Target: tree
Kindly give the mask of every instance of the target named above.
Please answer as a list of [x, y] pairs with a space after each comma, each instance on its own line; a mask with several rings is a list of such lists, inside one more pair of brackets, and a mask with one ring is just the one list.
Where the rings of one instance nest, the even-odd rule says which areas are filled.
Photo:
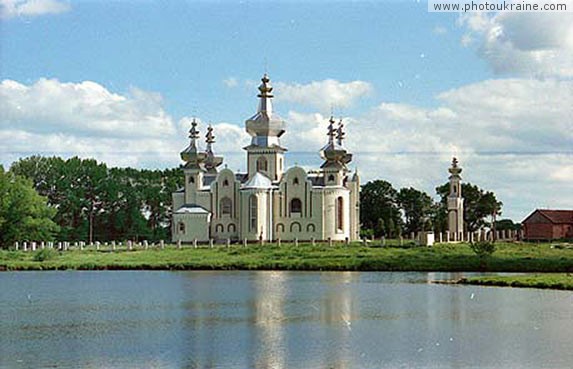
[[0, 245], [3, 247], [8, 247], [16, 241], [33, 240], [38, 240], [47, 241], [52, 240], [54, 236], [60, 229], [52, 220], [56, 210], [46, 205], [46, 199], [38, 194], [34, 189], [31, 181], [19, 176], [15, 176], [10, 173], [5, 173], [3, 167], [0, 165]]
[[399, 192], [397, 196], [398, 203], [404, 214], [405, 220], [405, 230], [407, 234], [414, 232], [427, 230], [429, 226], [429, 221], [432, 215], [432, 211], [433, 201], [431, 197], [424, 192], [415, 189], [411, 187], [409, 188], [402, 188]]
[[485, 241], [479, 241], [481, 242], [470, 243], [470, 247], [472, 250], [478, 257], [480, 261], [480, 266], [483, 270], [486, 266], [488, 260], [491, 256], [496, 250], [496, 246], [493, 242]]
[[[478, 230], [484, 226], [492, 224], [487, 222], [487, 217], [497, 216], [501, 214], [502, 202], [498, 201], [494, 193], [489, 191], [486, 191], [476, 186], [469, 183], [462, 183], [462, 195], [464, 199], [464, 219], [467, 231], [472, 232]], [[449, 194], [449, 184], [447, 183], [435, 189], [441, 197], [440, 207], [437, 211], [443, 213], [435, 218], [439, 218], [445, 216], [447, 222], [447, 198]]]
[[[397, 202], [397, 192], [388, 181], [380, 180], [376, 180], [367, 183], [362, 186], [360, 196], [360, 215], [363, 228], [374, 230], [375, 237], [381, 237], [382, 235], [391, 236], [396, 235], [396, 230], [401, 229], [402, 223], [401, 216]], [[384, 225], [384, 233], [379, 225], [381, 219]]]

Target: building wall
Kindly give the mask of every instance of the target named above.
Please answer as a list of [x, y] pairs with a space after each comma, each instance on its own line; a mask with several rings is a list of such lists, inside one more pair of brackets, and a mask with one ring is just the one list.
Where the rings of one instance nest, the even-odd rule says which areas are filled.
[[[204, 242], [208, 241], [210, 237], [209, 232], [209, 228], [210, 214], [173, 214], [172, 236], [173, 242], [181, 241], [182, 242], [193, 242], [195, 239], [199, 242]], [[180, 225], [184, 224], [184, 230], [181, 230]]]
[[[239, 222], [239, 216], [241, 203], [239, 195], [240, 182], [235, 180], [235, 177], [232, 171], [228, 169], [223, 169], [217, 176], [216, 180], [212, 184], [210, 189], [211, 197], [212, 220], [211, 221], [211, 233], [215, 239], [230, 239], [235, 240], [239, 238], [240, 225]], [[223, 201], [230, 202], [231, 208], [230, 214], [223, 213], [222, 205]]]

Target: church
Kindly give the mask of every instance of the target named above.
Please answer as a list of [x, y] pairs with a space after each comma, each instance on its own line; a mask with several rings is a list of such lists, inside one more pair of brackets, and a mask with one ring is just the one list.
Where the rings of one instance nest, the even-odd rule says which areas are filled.
[[259, 87], [257, 112], [245, 122], [245, 130], [251, 137], [251, 143], [243, 148], [247, 155], [247, 173], [235, 173], [227, 168], [219, 169], [224, 159], [213, 152], [215, 139], [212, 127], [207, 128], [205, 151], [198, 148], [199, 133], [195, 119], [191, 124], [189, 146], [182, 151], [184, 187], [173, 193], [172, 242], [204, 242], [210, 240], [242, 240], [255, 241], [298, 240], [302, 241], [315, 240], [351, 241], [358, 240], [360, 231], [359, 206], [359, 196], [360, 186], [358, 172], [351, 173], [348, 167], [353, 158], [344, 145], [345, 134], [342, 120], [337, 124], [331, 116], [327, 129], [327, 142], [319, 152], [323, 162], [318, 170], [309, 170], [296, 166], [286, 169], [285, 164], [286, 147], [281, 144], [281, 138], [286, 132], [286, 123], [272, 110], [273, 88], [266, 73]]

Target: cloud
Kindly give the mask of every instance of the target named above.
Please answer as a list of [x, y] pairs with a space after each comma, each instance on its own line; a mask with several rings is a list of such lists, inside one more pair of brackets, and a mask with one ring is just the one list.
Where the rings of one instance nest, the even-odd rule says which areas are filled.
[[226, 87], [231, 88], [237, 87], [239, 82], [238, 81], [237, 79], [233, 77], [229, 77], [229, 78], [223, 80], [223, 83]]
[[54, 0], [0, 0], [0, 18], [7, 19], [17, 17], [35, 17], [43, 15], [64, 13], [71, 9], [70, 4], [66, 2]]
[[333, 79], [329, 79], [321, 81], [315, 81], [305, 84], [277, 82], [276, 85], [277, 94], [276, 96], [277, 100], [290, 102], [308, 106], [318, 109], [323, 112], [327, 112], [333, 107], [343, 108], [348, 107], [355, 103], [359, 99], [369, 95], [373, 92], [373, 88], [371, 84], [367, 82], [361, 81], [341, 82]]
[[[549, 13], [501, 12], [499, 13], [469, 13], [462, 15], [459, 19], [459, 24], [468, 31], [462, 38], [462, 45], [468, 46], [472, 39], [477, 41], [479, 55], [489, 62], [495, 72], [502, 74], [506, 73], [533, 76], [573, 77], [573, 13], [569, 12]], [[573, 8], [573, 0], [563, 0], [569, 7]]]
[[43, 133], [58, 131], [73, 132], [76, 136], [103, 137], [134, 136], [145, 137], [166, 135], [175, 132], [171, 117], [162, 109], [161, 95], [133, 88], [127, 96], [114, 93], [97, 83], [89, 81], [78, 83], [64, 83], [54, 79], [41, 79], [29, 86], [12, 80], [5, 80], [0, 83], [0, 128], [17, 128], [28, 132]]
[[438, 25], [433, 28], [432, 32], [437, 35], [443, 35], [447, 33], [447, 29], [445, 27]]

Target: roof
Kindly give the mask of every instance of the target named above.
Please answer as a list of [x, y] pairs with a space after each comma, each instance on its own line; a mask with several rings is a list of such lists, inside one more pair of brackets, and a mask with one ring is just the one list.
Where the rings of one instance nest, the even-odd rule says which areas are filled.
[[523, 222], [524, 223], [532, 216], [537, 213], [540, 214], [546, 218], [551, 222], [555, 224], [569, 223], [573, 223], [573, 210], [558, 210], [540, 209], [536, 209], [533, 213], [528, 216]]
[[202, 207], [198, 205], [194, 204], [185, 204], [175, 211], [175, 214], [185, 214], [183, 213], [190, 214], [209, 214], [209, 211]]
[[242, 188], [245, 189], [250, 189], [254, 188], [265, 189], [272, 188], [274, 187], [270, 179], [264, 175], [258, 172], [254, 174], [250, 180], [248, 180]]

